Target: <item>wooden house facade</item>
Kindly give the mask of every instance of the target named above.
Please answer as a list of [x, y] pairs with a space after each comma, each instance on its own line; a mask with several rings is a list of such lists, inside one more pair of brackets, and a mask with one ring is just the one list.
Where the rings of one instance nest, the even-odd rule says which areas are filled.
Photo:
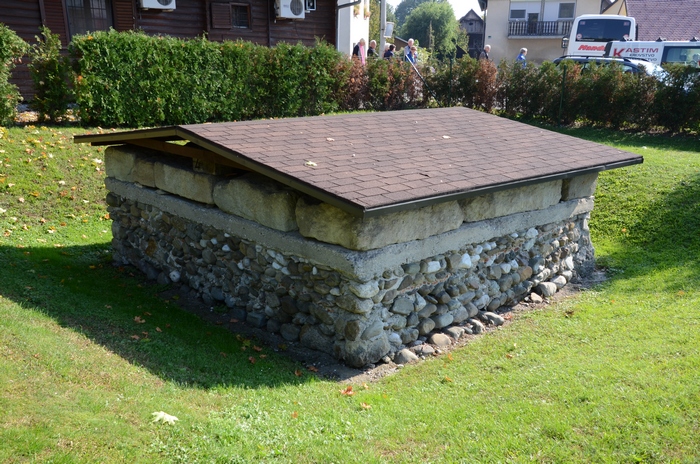
[[[337, 46], [337, 9], [335, 0], [305, 0], [302, 18], [295, 19], [281, 18], [275, 4], [276, 0], [0, 0], [0, 21], [15, 31], [25, 40], [31, 43], [35, 42], [41, 25], [46, 25], [54, 33], [58, 34], [65, 48], [72, 36], [90, 31], [113, 29], [118, 31], [141, 30], [148, 34], [191, 38], [206, 35], [211, 40], [246, 40], [262, 45], [273, 46], [280, 42], [297, 43], [313, 46], [317, 38]], [[32, 93], [31, 80], [25, 63], [17, 67], [13, 74], [13, 82], [18, 85], [24, 98], [29, 99]], [[163, 8], [163, 3], [170, 4], [173, 8]], [[142, 8], [156, 3], [157, 8]]]

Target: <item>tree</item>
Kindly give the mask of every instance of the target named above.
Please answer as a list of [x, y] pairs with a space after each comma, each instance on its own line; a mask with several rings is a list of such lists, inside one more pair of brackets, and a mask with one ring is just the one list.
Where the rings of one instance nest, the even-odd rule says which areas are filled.
[[396, 22], [397, 29], [403, 26], [407, 18], [415, 8], [424, 3], [433, 0], [403, 0], [396, 8], [395, 12]]
[[453, 39], [456, 40], [458, 34], [459, 24], [456, 19], [452, 6], [444, 0], [437, 1], [429, 1], [422, 4], [415, 8], [407, 18], [405, 23], [401, 29], [401, 36], [407, 38], [411, 37], [418, 41], [422, 46], [426, 46], [434, 50], [449, 54], [456, 48]]
[[[381, 9], [380, 0], [371, 0], [370, 10], [371, 8], [369, 40], [376, 40], [379, 45], [380, 41], [380, 23]], [[387, 3], [386, 8], [386, 21], [396, 23], [396, 19], [393, 6]], [[379, 54], [383, 54], [382, 50]]]

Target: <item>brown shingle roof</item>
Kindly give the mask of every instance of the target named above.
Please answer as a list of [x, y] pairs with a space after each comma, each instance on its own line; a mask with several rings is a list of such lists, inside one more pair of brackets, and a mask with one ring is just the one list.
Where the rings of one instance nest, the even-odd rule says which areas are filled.
[[700, 37], [700, 0], [627, 0], [627, 14], [635, 18], [638, 26], [638, 35], [637, 40], [650, 41], [663, 37], [667, 40], [689, 40], [695, 37]]
[[146, 138], [182, 138], [312, 196], [360, 216], [368, 216], [423, 206], [437, 202], [464, 198], [493, 191], [634, 164], [643, 162], [641, 156], [465, 108], [446, 108], [376, 113], [358, 113], [341, 115], [209, 124], [185, 125], [168, 128], [76, 137], [76, 141], [106, 144]]

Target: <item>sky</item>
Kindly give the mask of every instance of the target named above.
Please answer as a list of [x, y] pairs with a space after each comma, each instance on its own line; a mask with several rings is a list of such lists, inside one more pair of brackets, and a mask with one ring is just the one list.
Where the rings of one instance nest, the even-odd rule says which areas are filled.
[[[459, 19], [465, 15], [470, 9], [474, 9], [477, 14], [481, 14], [481, 11], [478, 5], [478, 0], [449, 0], [449, 2], [452, 6], [455, 12], [456, 18]], [[395, 8], [400, 4], [402, 0], [387, 0], [387, 3], [392, 5]]]

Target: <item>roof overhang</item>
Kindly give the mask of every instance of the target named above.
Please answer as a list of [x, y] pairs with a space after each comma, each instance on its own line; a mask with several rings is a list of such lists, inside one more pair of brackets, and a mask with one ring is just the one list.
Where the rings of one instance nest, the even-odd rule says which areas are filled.
[[[96, 145], [131, 144], [175, 155], [198, 159], [260, 174], [343, 210], [354, 216], [367, 218], [549, 181], [558, 180], [643, 163], [641, 156], [465, 108], [440, 109], [369, 113], [211, 124], [186, 125], [75, 136], [75, 142]], [[182, 140], [192, 144], [181, 145]]]

